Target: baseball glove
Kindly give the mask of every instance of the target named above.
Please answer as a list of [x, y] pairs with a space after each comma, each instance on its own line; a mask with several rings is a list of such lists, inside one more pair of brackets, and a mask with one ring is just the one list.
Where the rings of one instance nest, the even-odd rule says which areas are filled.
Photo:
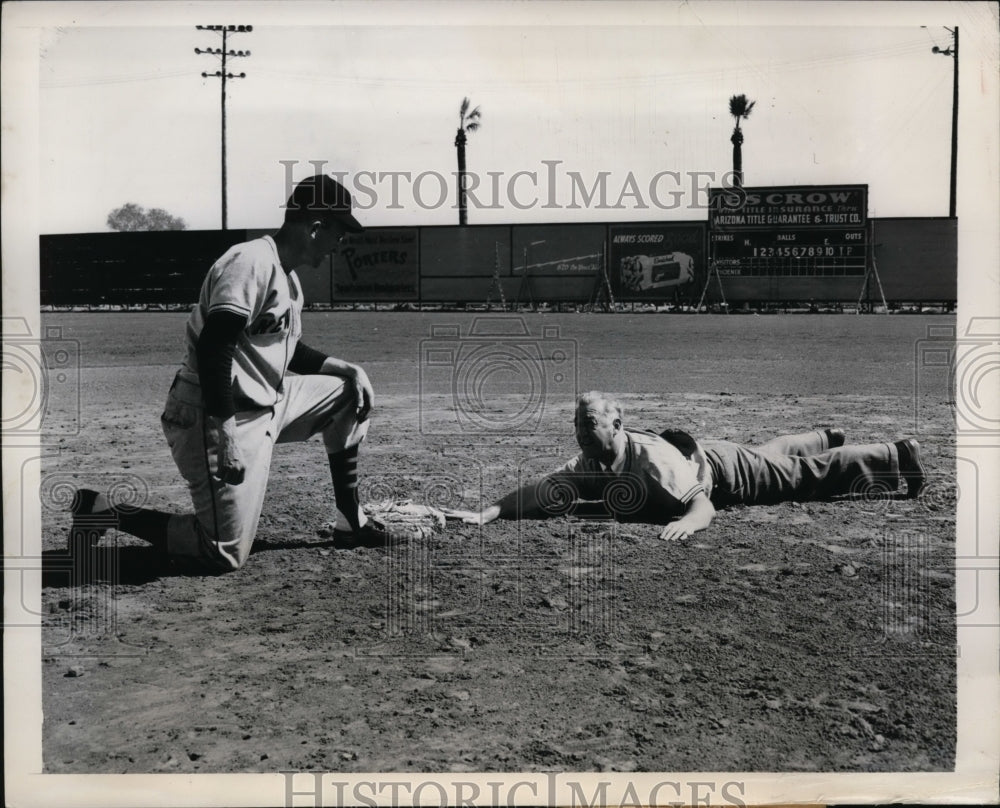
[[388, 499], [364, 504], [365, 511], [371, 519], [384, 524], [395, 533], [402, 533], [412, 539], [426, 538], [443, 529], [445, 525], [445, 516], [441, 511], [430, 506], [416, 503], [409, 499], [397, 500]]

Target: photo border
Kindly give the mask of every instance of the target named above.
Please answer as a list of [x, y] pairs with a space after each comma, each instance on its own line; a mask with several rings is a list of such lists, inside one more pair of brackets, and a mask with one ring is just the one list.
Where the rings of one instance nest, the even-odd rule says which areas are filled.
[[[962, 35], [958, 221], [959, 289], [957, 332], [961, 337], [976, 318], [998, 318], [996, 266], [1000, 266], [998, 155], [998, 49], [996, 4], [973, 2], [763, 2], [741, 3], [475, 2], [461, 5], [431, 1], [362, 3], [347, 1], [334, 4], [287, 2], [169, 4], [100, 2], [24, 2], [3, 4], [2, 61], [4, 195], [2, 212], [3, 316], [24, 318], [34, 334], [40, 334], [38, 237], [46, 203], [39, 181], [39, 29], [60, 24], [107, 26], [192, 25], [218, 13], [252, 8], [255, 25], [386, 25], [490, 25], [493, 20], [543, 25], [854, 25], [862, 26], [959, 25]], [[997, 447], [970, 445], [958, 438], [957, 455], [978, 465], [983, 507], [977, 515], [962, 509], [957, 515], [957, 569], [974, 569], [979, 589], [975, 616], [958, 622], [958, 735], [955, 772], [886, 774], [648, 773], [579, 775], [538, 773], [401, 775], [388, 773], [325, 776], [333, 783], [407, 782], [393, 793], [434, 801], [442, 784], [452, 796], [456, 783], [478, 783], [483, 799], [521, 805], [568, 805], [575, 797], [570, 780], [586, 783], [588, 797], [606, 781], [609, 805], [649, 796], [651, 787], [664, 782], [680, 784], [679, 790], [662, 786], [656, 796], [671, 804], [701, 802], [707, 792], [697, 784], [741, 783], [730, 792], [745, 804], [820, 802], [844, 804], [893, 801], [996, 803], [1000, 748], [997, 673], [999, 615], [997, 546], [978, 548], [970, 559], [963, 536], [996, 536], [997, 503], [984, 493], [998, 489]], [[3, 447], [5, 535], [5, 779], [9, 804], [21, 806], [75, 805], [124, 806], [214, 805], [231, 806], [286, 805], [289, 781], [284, 774], [47, 775], [42, 772], [41, 632], [38, 620], [23, 605], [40, 603], [41, 573], [19, 568], [20, 556], [7, 553], [24, 541], [27, 554], [40, 556], [41, 517], [37, 505], [6, 483], [26, 466], [25, 485], [37, 485], [40, 447], [9, 445]], [[36, 391], [4, 378], [5, 411]], [[295, 804], [312, 805], [308, 783], [295, 780]], [[390, 791], [371, 798], [387, 805]], [[23, 523], [30, 535], [10, 535]], [[336, 787], [325, 796], [336, 799]]]

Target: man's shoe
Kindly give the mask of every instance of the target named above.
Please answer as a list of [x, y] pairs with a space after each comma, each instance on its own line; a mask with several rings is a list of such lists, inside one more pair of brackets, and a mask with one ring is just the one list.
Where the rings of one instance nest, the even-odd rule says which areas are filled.
[[100, 493], [89, 489], [77, 489], [70, 507], [73, 517], [68, 537], [67, 551], [73, 555], [94, 545], [105, 533], [107, 529], [117, 527], [117, 516], [112, 508], [97, 510], [96, 505]]
[[844, 445], [846, 441], [846, 437], [844, 431], [838, 428], [827, 428], [825, 431], [828, 441], [828, 445], [830, 449], [840, 447]]
[[402, 532], [395, 530], [376, 520], [370, 518], [366, 524], [357, 530], [344, 530], [334, 529], [332, 535], [334, 546], [340, 549], [350, 549], [361, 547], [381, 548], [393, 546], [403, 543], [407, 540], [407, 536]]
[[917, 498], [921, 492], [926, 482], [926, 472], [921, 460], [920, 447], [919, 443], [912, 437], [895, 443], [899, 457], [900, 474], [907, 484], [906, 498], [911, 499]]

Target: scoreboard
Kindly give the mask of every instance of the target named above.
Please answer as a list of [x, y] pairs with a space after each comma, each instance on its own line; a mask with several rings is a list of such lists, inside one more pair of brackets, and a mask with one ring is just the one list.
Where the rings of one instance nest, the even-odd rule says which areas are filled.
[[749, 277], [774, 276], [863, 276], [866, 270], [868, 252], [867, 185], [845, 186], [786, 186], [747, 188], [710, 189], [709, 225], [711, 259], [720, 275]]

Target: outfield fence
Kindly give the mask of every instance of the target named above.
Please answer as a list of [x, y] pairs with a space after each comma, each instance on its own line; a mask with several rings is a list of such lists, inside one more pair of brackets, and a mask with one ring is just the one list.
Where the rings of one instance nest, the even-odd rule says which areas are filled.
[[[436, 306], [528, 308], [541, 305], [612, 309], [635, 305], [687, 310], [697, 306], [739, 308], [796, 304], [873, 305], [912, 303], [953, 307], [957, 299], [957, 220], [950, 218], [886, 218], [871, 220], [870, 246], [860, 266], [827, 271], [821, 259], [801, 250], [759, 269], [728, 270], [712, 263], [708, 246], [711, 235], [706, 222], [660, 222], [394, 227], [374, 227], [345, 239], [340, 250], [316, 267], [297, 268], [307, 302], [315, 308], [366, 305], [389, 309]], [[42, 235], [40, 239], [40, 292], [43, 307], [188, 307], [196, 300], [205, 274], [214, 261], [233, 245], [274, 231], [242, 229], [221, 231], [187, 231]]]

